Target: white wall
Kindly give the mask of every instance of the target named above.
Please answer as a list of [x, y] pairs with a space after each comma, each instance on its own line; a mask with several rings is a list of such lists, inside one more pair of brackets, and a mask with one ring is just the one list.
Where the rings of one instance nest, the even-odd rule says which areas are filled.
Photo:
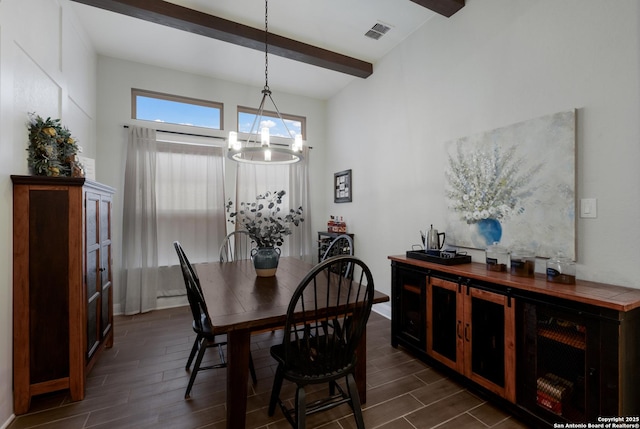
[[97, 58], [81, 26], [77, 21], [66, 0], [1, 0], [0, 8], [0, 199], [3, 203], [0, 207], [0, 425], [9, 420], [13, 413], [12, 379], [12, 186], [10, 175], [14, 174], [21, 175], [29, 173], [26, 160], [28, 143], [27, 112], [34, 112], [43, 117], [60, 118], [63, 125], [67, 126], [84, 150], [84, 155], [95, 157], [95, 86]]
[[[114, 204], [114, 228], [112, 232], [114, 247], [114, 312], [118, 313], [123, 295], [120, 290], [122, 221], [122, 202], [124, 183], [124, 165], [128, 132], [122, 126], [128, 124], [176, 131], [195, 132], [187, 127], [167, 124], [158, 124], [131, 119], [131, 88], [136, 88], [221, 102], [225, 105], [223, 131], [197, 129], [198, 133], [226, 137], [228, 130], [237, 129], [236, 105], [258, 107], [261, 97], [261, 88], [251, 87], [168, 69], [153, 67], [138, 63], [100, 56], [98, 62], [98, 150], [96, 162], [97, 180], [117, 188]], [[324, 212], [324, 191], [330, 184], [330, 179], [324, 172], [325, 102], [278, 92], [277, 88], [272, 88], [273, 96], [281, 112], [299, 115], [307, 117], [307, 143], [313, 147], [310, 157], [310, 172], [312, 211], [305, 215], [305, 221], [312, 221], [314, 230], [322, 226], [323, 219], [312, 219], [311, 213]], [[233, 196], [235, 181], [235, 162], [226, 162], [226, 193], [228, 197]]]
[[[403, 254], [419, 241], [419, 232], [431, 224], [442, 231], [447, 214], [444, 195], [445, 141], [576, 107], [577, 111], [577, 199], [591, 197], [598, 199], [598, 218], [577, 220], [577, 274], [580, 278], [640, 288], [636, 267], [640, 252], [640, 102], [640, 25], [640, 3], [634, 0], [610, 2], [598, 0], [467, 0], [465, 7], [449, 19], [436, 16], [376, 65], [370, 78], [352, 84], [328, 103], [327, 158], [337, 160], [334, 170], [353, 169], [353, 204], [329, 204], [329, 211], [345, 215], [350, 231], [356, 234], [356, 251], [372, 268], [378, 290], [390, 293], [389, 254]], [[474, 252], [473, 260], [483, 261], [483, 252]]]
[[[572, 107], [578, 109], [577, 146], [577, 198], [598, 198], [598, 219], [577, 219], [578, 277], [639, 288], [634, 269], [640, 249], [640, 168], [640, 4], [634, 0], [617, 0], [614, 6], [603, 0], [467, 0], [467, 5], [450, 19], [436, 16], [374, 67], [373, 76], [355, 83], [327, 103], [273, 91], [280, 110], [308, 116], [309, 143], [314, 146], [312, 168], [313, 231], [323, 229], [329, 213], [345, 216], [350, 232], [356, 233], [356, 251], [372, 268], [378, 289], [389, 293], [390, 273], [387, 255], [404, 253], [428, 224], [444, 225], [444, 142]], [[135, 87], [223, 101], [228, 109], [238, 104], [251, 106], [259, 102], [259, 89], [102, 57], [98, 61], [64, 0], [0, 0], [0, 199], [5, 203], [0, 206], [0, 425], [12, 417], [12, 338], [12, 190], [9, 174], [26, 174], [26, 112], [35, 111], [43, 116], [60, 117], [79, 139], [85, 155], [96, 158], [97, 179], [116, 188], [115, 225], [121, 223], [124, 147], [127, 138], [122, 125], [130, 121], [130, 87]], [[354, 202], [334, 205], [331, 184], [334, 171], [353, 169]], [[120, 229], [114, 231], [115, 268], [120, 267]], [[225, 115], [225, 130], [235, 128], [235, 114]]]

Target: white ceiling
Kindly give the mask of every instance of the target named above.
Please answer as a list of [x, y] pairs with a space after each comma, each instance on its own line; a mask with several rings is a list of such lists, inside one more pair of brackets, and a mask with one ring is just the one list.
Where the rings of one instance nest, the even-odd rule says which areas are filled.
[[[70, 2], [99, 54], [261, 87], [265, 84], [264, 52], [243, 47], [78, 3]], [[272, 0], [268, 6], [268, 32], [272, 33], [372, 63], [375, 75], [375, 63], [433, 16], [441, 16], [408, 0]], [[330, 98], [351, 82], [360, 78], [283, 58], [269, 54], [268, 83], [273, 92], [282, 91], [322, 99]], [[169, 2], [264, 30], [264, 2], [255, 0], [173, 0]], [[377, 41], [363, 35], [379, 21], [392, 29]]]

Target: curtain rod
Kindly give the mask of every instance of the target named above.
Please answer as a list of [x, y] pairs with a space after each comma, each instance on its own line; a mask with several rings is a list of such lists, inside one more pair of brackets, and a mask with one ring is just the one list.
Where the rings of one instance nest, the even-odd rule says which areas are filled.
[[[155, 129], [156, 132], [160, 132], [172, 134], [191, 136], [196, 137], [211, 138], [225, 141], [226, 139], [222, 137], [214, 136], [199, 134], [184, 132], [172, 131], [157, 129]], [[287, 147], [288, 145], [280, 143], [272, 142], [271, 144], [276, 146], [280, 146]], [[124, 128], [128, 128], [131, 126], [127, 125], [123, 125]], [[309, 146], [308, 145], [309, 149], [313, 149], [313, 147]]]
[[[156, 132], [160, 132], [172, 134], [183, 135], [197, 137], [210, 138], [222, 140], [225, 140], [225, 138], [216, 136], [214, 136], [199, 134], [183, 132], [165, 130], [159, 129], [155, 129]], [[129, 124], [122, 127], [126, 128], [130, 128]]]

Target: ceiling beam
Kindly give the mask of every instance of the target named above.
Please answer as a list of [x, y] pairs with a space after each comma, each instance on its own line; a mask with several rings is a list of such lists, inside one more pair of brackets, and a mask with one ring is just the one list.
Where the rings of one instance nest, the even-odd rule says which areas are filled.
[[[261, 30], [161, 0], [154, 1], [144, 0], [71, 0], [76, 2], [96, 7], [151, 22], [186, 31], [215, 39], [258, 50], [264, 51], [265, 31]], [[269, 47], [268, 52], [275, 55], [362, 78], [366, 78], [373, 73], [373, 64], [268, 32]]]
[[450, 17], [463, 7], [465, 4], [465, 0], [411, 0], [411, 1], [442, 15], [446, 17]]

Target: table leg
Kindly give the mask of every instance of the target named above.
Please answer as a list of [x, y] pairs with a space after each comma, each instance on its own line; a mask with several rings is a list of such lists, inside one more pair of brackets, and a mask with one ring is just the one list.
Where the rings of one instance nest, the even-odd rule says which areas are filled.
[[227, 428], [232, 429], [243, 429], [245, 428], [248, 375], [250, 350], [250, 331], [232, 331], [227, 334], [227, 397], [226, 401], [227, 411]]
[[366, 335], [366, 328], [356, 350], [357, 360], [354, 377], [358, 387], [358, 391], [361, 404], [367, 403], [366, 402]]

